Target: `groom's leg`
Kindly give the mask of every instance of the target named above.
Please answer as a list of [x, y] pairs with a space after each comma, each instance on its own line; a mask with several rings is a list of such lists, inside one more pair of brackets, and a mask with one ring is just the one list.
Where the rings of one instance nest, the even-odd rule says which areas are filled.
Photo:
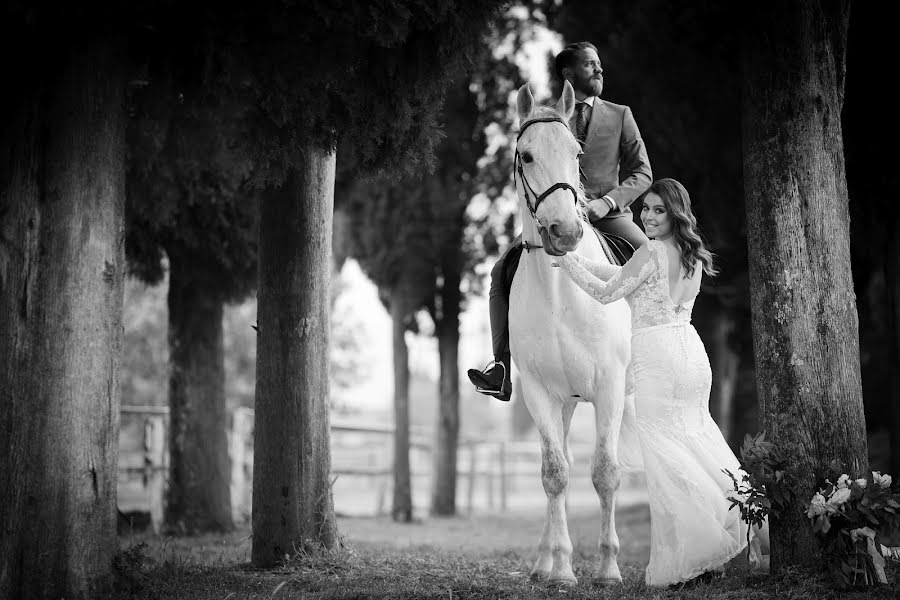
[[511, 398], [511, 386], [510, 373], [511, 365], [509, 345], [508, 315], [509, 307], [507, 284], [504, 277], [505, 265], [510, 252], [519, 242], [521, 238], [519, 235], [492, 268], [489, 292], [489, 312], [494, 362], [484, 371], [470, 369], [466, 372], [470, 380], [481, 391], [505, 401]]
[[626, 213], [628, 214], [611, 217], [606, 217], [592, 223], [598, 230], [624, 238], [636, 249], [648, 242], [648, 238], [643, 231], [632, 219], [631, 212]]

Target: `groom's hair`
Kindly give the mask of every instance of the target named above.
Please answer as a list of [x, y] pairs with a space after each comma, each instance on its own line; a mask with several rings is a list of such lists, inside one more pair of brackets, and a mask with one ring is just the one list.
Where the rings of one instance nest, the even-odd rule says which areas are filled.
[[554, 66], [557, 77], [562, 84], [565, 80], [563, 73], [563, 69], [574, 66], [578, 51], [588, 49], [592, 49], [599, 54], [598, 48], [591, 43], [586, 41], [572, 43], [565, 46], [563, 50], [556, 55]]

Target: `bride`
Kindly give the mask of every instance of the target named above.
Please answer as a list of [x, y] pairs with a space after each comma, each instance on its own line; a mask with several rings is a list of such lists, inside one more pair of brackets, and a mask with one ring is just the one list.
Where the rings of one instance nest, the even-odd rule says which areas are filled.
[[[651, 552], [646, 574], [647, 585], [660, 586], [675, 584], [723, 570], [724, 564], [741, 552], [747, 544], [747, 524], [740, 520], [739, 512], [731, 509], [725, 493], [733, 487], [723, 468], [737, 474], [740, 465], [708, 411], [711, 371], [703, 344], [690, 321], [694, 301], [699, 292], [702, 274], [715, 275], [711, 255], [699, 237], [687, 190], [673, 178], [654, 181], [645, 196], [640, 217], [650, 242], [638, 249], [623, 267], [599, 264], [570, 252], [553, 264], [562, 268], [580, 287], [604, 304], [625, 297], [632, 309], [632, 364], [635, 378], [634, 415], [626, 414], [620, 460], [625, 468], [633, 468], [642, 463], [647, 478], [651, 519]], [[757, 552], [760, 546], [768, 553], [768, 527], [751, 532]], [[629, 464], [629, 445], [634, 456]]]

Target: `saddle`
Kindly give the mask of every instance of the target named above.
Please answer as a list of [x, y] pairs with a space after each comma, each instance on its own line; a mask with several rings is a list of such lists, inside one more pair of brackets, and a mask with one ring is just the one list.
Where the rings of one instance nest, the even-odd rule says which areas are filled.
[[[596, 235], [609, 261], [615, 265], [622, 266], [629, 260], [635, 251], [634, 247], [625, 238], [601, 231], [591, 226], [592, 230]], [[516, 245], [512, 247], [507, 255], [502, 271], [502, 280], [505, 285], [505, 292], [508, 301], [513, 280], [524, 248], [523, 244], [520, 240]]]

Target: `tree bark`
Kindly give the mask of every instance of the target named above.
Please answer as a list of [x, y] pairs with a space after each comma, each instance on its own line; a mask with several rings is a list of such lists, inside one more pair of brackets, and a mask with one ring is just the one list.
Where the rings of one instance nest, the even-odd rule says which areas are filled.
[[780, 518], [771, 520], [772, 544], [771, 564], [775, 573], [787, 565], [816, 563], [818, 545], [802, 509], [825, 477], [834, 478], [844, 472], [857, 477], [867, 470], [867, 452], [860, 377], [858, 323], [850, 264], [848, 199], [840, 118], [843, 98], [849, 2], [781, 0], [747, 16], [743, 47], [743, 145], [754, 342], [762, 421], [769, 438], [783, 450], [794, 471], [788, 483], [797, 499]]
[[394, 426], [393, 487], [392, 516], [395, 521], [410, 522], [413, 517], [413, 508], [411, 495], [410, 444], [409, 388], [410, 380], [408, 357], [408, 348], [404, 337], [411, 312], [409, 305], [409, 294], [399, 287], [390, 294], [390, 311], [392, 319], [393, 343], [394, 397]]
[[116, 548], [116, 492], [120, 394], [118, 372], [121, 348], [124, 265], [124, 166], [125, 148], [124, 71], [118, 44], [99, 42], [59, 55], [61, 67], [26, 75], [7, 91], [5, 102], [14, 94], [12, 110], [4, 110], [0, 144], [0, 474], [0, 598], [93, 598], [107, 585]]
[[436, 313], [439, 358], [440, 362], [439, 403], [437, 415], [435, 443], [433, 454], [431, 514], [446, 516], [456, 515], [457, 454], [460, 423], [459, 408], [459, 318], [461, 298], [460, 288], [462, 259], [457, 246], [442, 253], [442, 271], [444, 279], [440, 293], [440, 304]]
[[170, 270], [168, 296], [170, 365], [169, 396], [170, 417], [169, 442], [170, 461], [165, 521], [167, 526], [181, 533], [193, 533], [209, 531], [227, 531], [233, 529], [230, 488], [231, 472], [228, 450], [223, 339], [223, 302], [217, 294], [208, 292], [193, 272], [188, 257], [169, 251]]
[[258, 342], [254, 440], [254, 469], [252, 518], [253, 530], [252, 561], [255, 566], [272, 566], [302, 547], [334, 548], [342, 544], [334, 515], [331, 475], [328, 366], [329, 354], [329, 297], [335, 154], [307, 144], [303, 150], [305, 165], [289, 174], [281, 187], [262, 195], [259, 241]]

